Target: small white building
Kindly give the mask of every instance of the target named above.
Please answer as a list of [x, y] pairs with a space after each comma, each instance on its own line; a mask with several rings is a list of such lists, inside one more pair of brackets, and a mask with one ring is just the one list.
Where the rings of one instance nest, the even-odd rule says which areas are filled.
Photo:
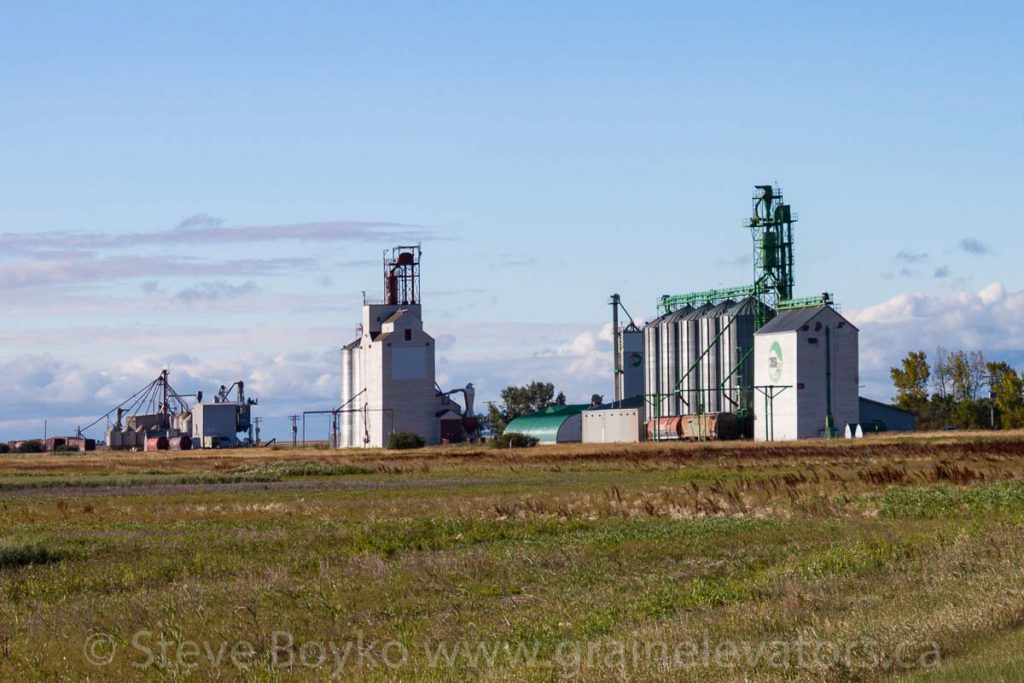
[[858, 330], [830, 306], [820, 305], [782, 311], [754, 335], [754, 437], [759, 441], [823, 437], [830, 426], [834, 436], [843, 436], [846, 424], [859, 424], [859, 381]]
[[642, 407], [617, 408], [603, 406], [598, 408], [586, 410], [582, 414], [582, 439], [584, 443], [639, 443], [645, 436]]

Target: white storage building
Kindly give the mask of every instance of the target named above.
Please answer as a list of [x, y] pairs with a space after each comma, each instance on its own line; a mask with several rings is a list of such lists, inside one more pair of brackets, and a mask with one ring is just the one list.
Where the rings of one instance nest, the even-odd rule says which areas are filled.
[[589, 409], [582, 413], [582, 439], [584, 443], [637, 443], [645, 439], [643, 399], [633, 399]]
[[846, 425], [859, 423], [859, 399], [858, 330], [830, 306], [819, 305], [782, 311], [754, 335], [754, 373], [756, 390], [754, 396], [754, 434], [757, 441], [823, 437], [830, 427], [835, 435], [842, 435]]

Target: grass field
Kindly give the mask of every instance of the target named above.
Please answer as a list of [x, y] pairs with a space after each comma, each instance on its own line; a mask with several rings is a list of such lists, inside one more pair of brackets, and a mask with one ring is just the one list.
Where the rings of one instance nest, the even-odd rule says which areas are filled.
[[632, 447], [554, 447], [509, 452], [470, 447], [402, 453], [266, 450], [72, 456], [0, 455], [0, 680], [395, 680], [806, 680], [1013, 681], [1024, 677], [1024, 435], [944, 435], [790, 444], [648, 444]]

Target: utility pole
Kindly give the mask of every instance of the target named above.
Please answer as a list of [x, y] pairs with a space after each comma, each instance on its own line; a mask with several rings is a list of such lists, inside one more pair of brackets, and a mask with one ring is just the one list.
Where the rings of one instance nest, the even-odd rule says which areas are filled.
[[996, 427], [995, 420], [995, 409], [994, 402], [996, 397], [995, 386], [995, 373], [990, 371], [990, 390], [989, 394], [990, 406], [990, 421], [991, 427], [994, 431]]
[[297, 446], [298, 422], [300, 415], [292, 415], [288, 417], [291, 421], [292, 442], [293, 448]]

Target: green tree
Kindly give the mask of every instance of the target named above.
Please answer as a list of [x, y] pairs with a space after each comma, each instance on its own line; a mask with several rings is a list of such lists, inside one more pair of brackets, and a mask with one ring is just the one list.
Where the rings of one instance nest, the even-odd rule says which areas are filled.
[[944, 372], [950, 383], [952, 397], [956, 402], [973, 401], [977, 400], [982, 386], [986, 383], [985, 378], [987, 373], [986, 364], [983, 353], [979, 351], [967, 352], [959, 350], [947, 354]]
[[566, 399], [564, 393], [555, 394], [555, 386], [551, 383], [535, 381], [525, 386], [509, 386], [501, 391], [501, 405], [497, 406], [493, 404], [489, 404], [488, 418], [491, 429], [497, 434], [501, 434], [509, 423], [517, 417], [535, 412], [553, 405], [565, 405]]
[[1013, 429], [1024, 427], [1024, 379], [1012, 368], [1006, 362], [994, 362], [986, 364], [989, 374], [992, 398], [999, 416], [1001, 429]]
[[901, 362], [900, 366], [891, 368], [890, 374], [897, 391], [896, 404], [903, 409], [918, 413], [922, 412], [928, 401], [928, 388], [930, 372], [927, 357], [924, 351], [911, 351]]

